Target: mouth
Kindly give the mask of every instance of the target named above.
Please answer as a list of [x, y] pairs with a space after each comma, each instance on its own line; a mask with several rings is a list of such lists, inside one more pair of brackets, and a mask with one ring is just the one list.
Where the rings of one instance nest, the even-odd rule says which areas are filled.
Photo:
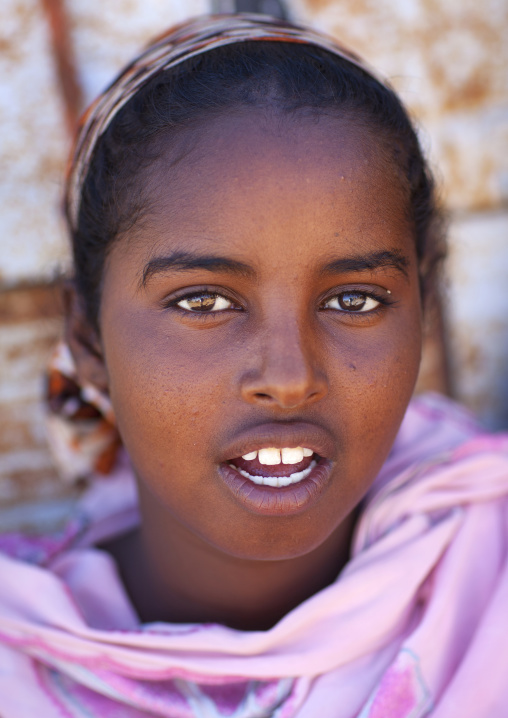
[[227, 465], [255, 484], [277, 488], [281, 488], [299, 483], [307, 478], [315, 467], [320, 458], [312, 449], [305, 447], [285, 447], [281, 449], [274, 447], [266, 447], [243, 455], [229, 461]]
[[329, 481], [333, 463], [326, 455], [330, 455], [335, 449], [320, 431], [308, 432], [316, 434], [314, 441], [293, 436], [293, 441], [287, 436], [272, 434], [271, 441], [264, 431], [265, 441], [260, 439], [242, 442], [237, 446], [242, 448], [236, 457], [231, 455], [219, 464], [219, 474], [226, 485], [249, 511], [264, 515], [291, 515], [306, 510], [321, 497]]

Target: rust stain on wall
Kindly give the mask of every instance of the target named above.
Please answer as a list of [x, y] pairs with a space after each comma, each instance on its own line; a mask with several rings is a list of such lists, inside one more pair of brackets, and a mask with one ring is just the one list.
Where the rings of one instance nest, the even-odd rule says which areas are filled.
[[390, 80], [427, 134], [432, 162], [441, 170], [444, 181], [444, 194], [450, 208], [475, 210], [495, 207], [508, 201], [508, 44], [505, 39], [508, 28], [508, 4], [490, 0], [480, 4], [467, 0], [449, 0], [445, 3], [434, 0], [346, 0], [325, 2], [318, 0], [303, 0], [300, 5], [303, 18], [336, 36], [361, 54]]
[[0, 293], [0, 325], [43, 319], [60, 317], [63, 309], [62, 302], [62, 288], [60, 284], [43, 285], [27, 288], [17, 288]]
[[62, 331], [60, 289], [57, 285], [48, 287], [19, 288], [0, 293], [0, 505], [8, 505], [32, 499], [65, 495], [70, 490], [59, 479], [47, 446], [44, 428], [44, 370], [51, 352]]
[[476, 109], [488, 103], [494, 103], [506, 100], [508, 91], [505, 80], [507, 54], [506, 49], [505, 34], [508, 21], [508, 4], [502, 11], [498, 5], [497, 12], [489, 13], [480, 5], [473, 7], [465, 3], [454, 12], [447, 12], [447, 5], [433, 0], [424, 0], [425, 14], [425, 23], [414, 31], [415, 40], [427, 49], [428, 71], [442, 110], [446, 112]]
[[41, 0], [44, 11], [50, 28], [52, 49], [59, 80], [59, 84], [65, 108], [66, 119], [69, 132], [72, 136], [76, 128], [83, 104], [81, 88], [76, 73], [73, 48], [70, 37], [64, 0]]

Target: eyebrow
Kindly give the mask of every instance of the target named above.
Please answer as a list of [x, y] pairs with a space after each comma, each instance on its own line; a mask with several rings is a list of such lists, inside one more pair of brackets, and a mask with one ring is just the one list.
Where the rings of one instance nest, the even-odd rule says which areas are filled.
[[382, 268], [388, 268], [397, 270], [407, 277], [408, 275], [407, 269], [409, 265], [409, 260], [403, 253], [398, 250], [384, 250], [361, 255], [342, 258], [333, 261], [325, 265], [321, 272], [325, 274], [332, 274], [350, 272], [370, 271]]
[[168, 271], [174, 271], [178, 272], [198, 269], [233, 274], [250, 277], [254, 275], [254, 271], [250, 266], [238, 261], [224, 257], [212, 255], [198, 255], [187, 252], [175, 252], [170, 255], [163, 257], [157, 257], [149, 261], [144, 267], [140, 283], [141, 287], [145, 287], [147, 283], [154, 275]]
[[[177, 251], [168, 256], [156, 257], [150, 260], [144, 267], [139, 287], [145, 287], [149, 280], [157, 274], [172, 271], [180, 272], [199, 269], [203, 270], [233, 274], [246, 277], [251, 277], [255, 275], [254, 269], [245, 263], [225, 257], [212, 255], [197, 255], [192, 253]], [[326, 264], [321, 270], [321, 274], [336, 274], [350, 272], [372, 271], [381, 268], [389, 268], [397, 270], [407, 276], [408, 259], [399, 250], [385, 250], [366, 254], [337, 259]]]

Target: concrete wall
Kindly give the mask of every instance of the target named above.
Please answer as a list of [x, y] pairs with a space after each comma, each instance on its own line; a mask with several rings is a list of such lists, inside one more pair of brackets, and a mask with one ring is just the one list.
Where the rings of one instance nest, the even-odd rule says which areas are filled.
[[[310, 23], [350, 44], [393, 82], [419, 123], [423, 142], [438, 172], [451, 219], [451, 249], [445, 318], [452, 390], [492, 427], [508, 426], [508, 293], [506, 286], [508, 277], [508, 111], [507, 54], [508, 4], [502, 0], [349, 0], [293, 0], [287, 4], [292, 18]], [[68, 256], [60, 212], [63, 170], [69, 143], [61, 70], [55, 58], [54, 40], [61, 28], [50, 13], [59, 5], [55, 0], [3, 0], [0, 27], [0, 270], [0, 503], [9, 506], [28, 501], [55, 500], [71, 491], [57, 477], [44, 440], [42, 367], [60, 330], [59, 305], [53, 279], [68, 269]], [[210, 10], [213, 0], [65, 0], [70, 40], [84, 103], [89, 102], [150, 36], [184, 17]], [[421, 386], [445, 387], [446, 381], [439, 337], [435, 334], [427, 343]]]

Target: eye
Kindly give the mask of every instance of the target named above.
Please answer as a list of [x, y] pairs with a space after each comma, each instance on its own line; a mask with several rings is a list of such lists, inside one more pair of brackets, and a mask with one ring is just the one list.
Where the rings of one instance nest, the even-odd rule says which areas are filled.
[[222, 295], [211, 293], [204, 292], [186, 296], [180, 300], [175, 304], [182, 309], [192, 312], [204, 313], [219, 312], [228, 309], [233, 308], [233, 303]]
[[333, 297], [324, 304], [324, 308], [329, 309], [333, 309], [345, 312], [349, 312], [364, 313], [372, 311], [379, 307], [382, 302], [374, 297], [366, 293], [358, 291], [347, 291]]

